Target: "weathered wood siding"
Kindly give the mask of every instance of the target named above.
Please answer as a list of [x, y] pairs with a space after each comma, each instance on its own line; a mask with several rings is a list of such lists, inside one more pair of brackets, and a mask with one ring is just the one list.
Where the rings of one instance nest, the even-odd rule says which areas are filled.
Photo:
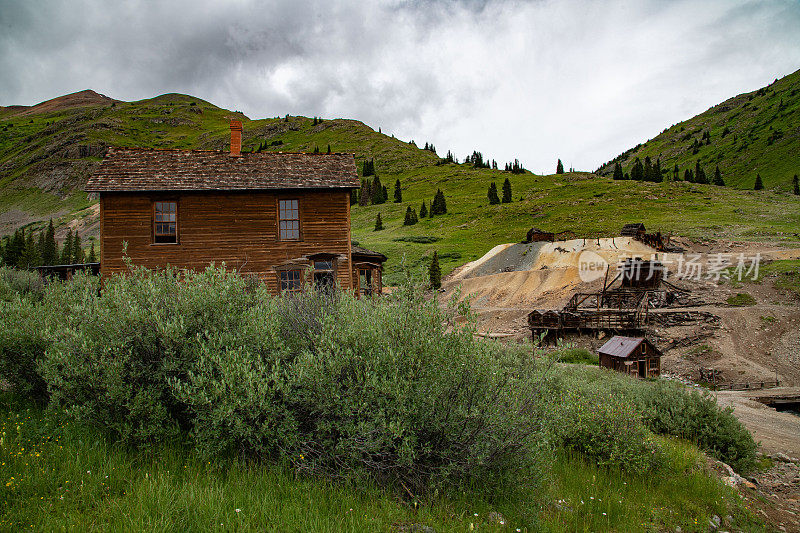
[[[101, 221], [101, 275], [105, 276], [126, 271], [123, 259], [123, 242], [127, 242], [127, 254], [134, 264], [156, 269], [168, 265], [200, 271], [212, 262], [218, 265], [222, 263], [243, 273], [257, 275], [275, 292], [279, 287], [279, 275], [273, 268], [318, 252], [335, 254], [347, 259], [337, 261], [337, 279], [342, 287], [352, 287], [350, 245], [350, 207], [348, 190], [300, 190], [296, 191], [246, 192], [118, 193], [100, 193]], [[153, 244], [153, 201], [178, 201], [178, 244]], [[278, 230], [278, 199], [298, 199], [300, 204], [301, 241], [280, 241]]]

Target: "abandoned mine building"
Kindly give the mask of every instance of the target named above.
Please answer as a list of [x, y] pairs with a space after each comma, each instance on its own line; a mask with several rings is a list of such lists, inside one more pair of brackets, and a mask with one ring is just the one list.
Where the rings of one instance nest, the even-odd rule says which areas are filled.
[[87, 183], [86, 190], [98, 194], [100, 207], [101, 277], [127, 271], [123, 256], [127, 255], [135, 265], [158, 269], [170, 266], [180, 269], [201, 270], [212, 263], [236, 270], [243, 275], [256, 276], [274, 292], [302, 290], [304, 282], [352, 289], [359, 295], [380, 294], [382, 287], [381, 271], [385, 256], [351, 245], [350, 191], [360, 186], [353, 154], [337, 153], [288, 153], [276, 152], [242, 153], [241, 148], [242, 127], [240, 121], [231, 121], [231, 151], [166, 149], [110, 148], [100, 166]]
[[614, 336], [601, 347], [598, 351], [600, 366], [641, 378], [658, 377], [660, 373], [660, 361], [662, 354], [651, 341], [643, 337], [636, 337]]

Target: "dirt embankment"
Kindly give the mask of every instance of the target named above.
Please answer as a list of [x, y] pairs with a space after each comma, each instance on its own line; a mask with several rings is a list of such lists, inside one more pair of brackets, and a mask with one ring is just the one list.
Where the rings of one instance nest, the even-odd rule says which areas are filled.
[[[587, 254], [611, 265], [608, 281], [616, 275], [614, 266], [626, 257], [657, 258], [666, 264], [672, 280], [690, 294], [695, 305], [682, 310], [705, 319], [663, 324], [652, 322], [648, 333], [664, 351], [664, 367], [666, 371], [697, 382], [701, 368], [717, 369], [726, 382], [753, 382], [778, 379], [784, 385], [800, 385], [800, 302], [795, 295], [775, 288], [771, 282], [751, 283], [716, 282], [712, 279], [675, 279], [675, 274], [691, 258], [701, 265], [702, 272], [708, 272], [720, 253], [729, 255], [735, 261], [740, 253], [749, 261], [759, 253], [761, 261], [800, 258], [800, 248], [779, 248], [768, 243], [697, 242], [677, 240], [686, 251], [682, 254], [662, 254], [631, 238], [618, 237], [602, 239], [577, 239], [552, 243], [506, 244], [497, 246], [483, 257], [458, 269], [445, 279], [444, 286], [448, 295], [460, 288], [462, 298], [469, 298], [484, 333], [520, 338], [528, 337], [526, 317], [532, 309], [561, 309], [576, 292], [591, 292], [599, 290], [607, 280], [603, 274], [588, 282], [582, 264]], [[604, 340], [583, 336], [568, 339], [593, 351]], [[727, 302], [740, 293], [746, 293], [753, 298], [749, 305], [736, 307]]]

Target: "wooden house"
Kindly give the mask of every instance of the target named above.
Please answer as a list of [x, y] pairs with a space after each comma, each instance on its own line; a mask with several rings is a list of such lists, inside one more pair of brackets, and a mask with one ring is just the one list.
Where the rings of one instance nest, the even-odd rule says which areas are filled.
[[381, 294], [383, 289], [382, 280], [382, 265], [387, 260], [386, 256], [378, 252], [372, 251], [356, 245], [352, 245], [351, 249], [354, 286], [355, 292], [358, 297], [376, 295]]
[[555, 234], [551, 232], [547, 232], [538, 228], [534, 227], [527, 231], [525, 240], [522, 242], [525, 244], [535, 242], [555, 242]]
[[[231, 121], [231, 151], [112, 148], [86, 186], [86, 191], [98, 193], [100, 206], [101, 275], [106, 276], [127, 270], [122, 256], [127, 255], [135, 265], [156, 269], [169, 265], [181, 269], [201, 270], [211, 263], [221, 264], [242, 274], [257, 276], [275, 292], [301, 290], [304, 281], [326, 286], [337, 283], [342, 287], [360, 289], [359, 278], [351, 253], [350, 191], [360, 186], [353, 154], [339, 153], [241, 153], [241, 122]], [[382, 263], [363, 256], [360, 263], [379, 270]]]
[[655, 377], [660, 376], [660, 361], [662, 354], [651, 341], [643, 337], [634, 337], [614, 336], [598, 350], [600, 366], [642, 378]]
[[644, 224], [640, 222], [641, 223], [629, 223], [624, 225], [621, 231], [621, 236], [627, 236], [637, 238], [641, 238], [645, 235], [646, 231]]

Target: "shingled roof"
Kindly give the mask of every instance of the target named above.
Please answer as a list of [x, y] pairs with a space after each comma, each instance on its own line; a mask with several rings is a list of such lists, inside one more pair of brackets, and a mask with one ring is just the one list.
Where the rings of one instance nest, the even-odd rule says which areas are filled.
[[351, 254], [354, 256], [358, 256], [376, 260], [382, 263], [387, 260], [387, 256], [379, 252], [373, 251], [354, 244], [351, 244]]
[[157, 149], [111, 148], [99, 168], [90, 178], [84, 189], [89, 192], [166, 191], [297, 189], [312, 188], [355, 188], [360, 186], [353, 154], [338, 153], [326, 154], [268, 152], [256, 153], [243, 153], [236, 157], [225, 151]]
[[643, 342], [648, 343], [659, 356], [661, 353], [652, 342], [645, 338], [637, 337], [614, 336], [601, 347], [598, 351], [599, 353], [616, 357], [626, 358], [633, 354]]

